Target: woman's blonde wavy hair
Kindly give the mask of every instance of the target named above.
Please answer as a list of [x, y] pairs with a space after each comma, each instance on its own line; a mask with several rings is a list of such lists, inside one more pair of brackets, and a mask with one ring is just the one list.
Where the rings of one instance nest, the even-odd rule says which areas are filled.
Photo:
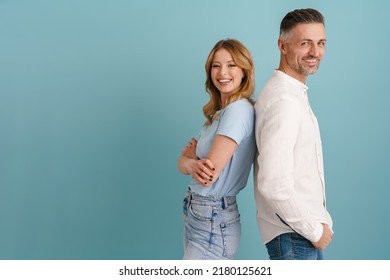
[[[203, 106], [203, 112], [206, 118], [205, 125], [211, 125], [214, 116], [217, 111], [242, 98], [246, 98], [250, 102], [254, 104], [252, 97], [255, 88], [254, 75], [254, 64], [249, 51], [241, 42], [235, 39], [225, 39], [225, 40], [218, 41], [209, 54], [205, 64], [206, 76], [207, 76], [205, 84], [206, 90], [210, 96], [210, 100]], [[221, 96], [219, 91], [214, 84], [211, 77], [211, 73], [212, 65], [215, 53], [221, 49], [225, 49], [230, 53], [236, 65], [244, 70], [244, 76], [242, 80], [241, 85], [237, 91], [230, 95], [225, 104], [221, 104]]]

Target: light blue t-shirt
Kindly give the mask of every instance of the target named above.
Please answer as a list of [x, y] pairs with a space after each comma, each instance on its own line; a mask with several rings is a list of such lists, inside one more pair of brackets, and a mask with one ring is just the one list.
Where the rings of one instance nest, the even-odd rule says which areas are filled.
[[254, 132], [255, 114], [253, 106], [247, 99], [240, 99], [230, 104], [222, 110], [218, 111], [211, 125], [205, 125], [196, 138], [198, 140], [197, 144], [196, 153], [199, 158], [206, 158], [213, 142], [217, 134], [226, 136], [234, 140], [238, 145], [231, 159], [227, 162], [218, 179], [211, 186], [205, 187], [200, 184], [193, 178], [189, 185], [192, 191], [204, 196], [236, 196], [240, 190], [246, 186], [248, 178], [254, 159], [256, 151]]

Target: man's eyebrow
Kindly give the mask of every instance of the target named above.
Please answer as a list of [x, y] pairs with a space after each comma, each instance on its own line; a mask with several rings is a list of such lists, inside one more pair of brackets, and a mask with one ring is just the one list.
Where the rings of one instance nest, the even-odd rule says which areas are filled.
[[[315, 40], [311, 39], [305, 39], [305, 38], [300, 41], [307, 41], [312, 42]], [[326, 43], [327, 39], [326, 38], [318, 40], [320, 43], [320, 41], [323, 42], [325, 41]]]

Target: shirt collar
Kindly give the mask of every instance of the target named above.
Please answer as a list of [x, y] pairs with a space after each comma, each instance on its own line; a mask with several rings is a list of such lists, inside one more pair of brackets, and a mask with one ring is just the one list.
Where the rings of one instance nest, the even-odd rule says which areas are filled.
[[308, 88], [309, 87], [305, 84], [304, 84], [296, 79], [279, 70], [274, 70], [274, 76], [278, 77], [284, 80], [289, 83], [295, 87], [299, 88], [304, 94], [306, 97]]

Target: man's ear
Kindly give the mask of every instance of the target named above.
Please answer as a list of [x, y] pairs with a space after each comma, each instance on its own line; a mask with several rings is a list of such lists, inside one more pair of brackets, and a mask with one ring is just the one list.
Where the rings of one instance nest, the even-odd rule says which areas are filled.
[[280, 39], [278, 39], [278, 46], [281, 52], [281, 53], [286, 54], [286, 46], [285, 42]]

